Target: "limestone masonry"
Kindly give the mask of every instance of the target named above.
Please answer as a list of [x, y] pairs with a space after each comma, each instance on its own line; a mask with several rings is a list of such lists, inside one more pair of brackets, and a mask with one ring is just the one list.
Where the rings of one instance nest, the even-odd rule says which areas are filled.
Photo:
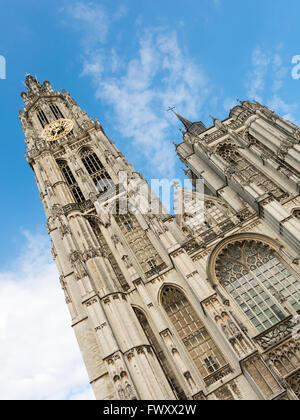
[[[27, 92], [21, 92], [25, 105], [19, 115], [26, 138], [26, 157], [33, 171], [48, 221], [47, 228], [52, 240], [52, 252], [58, 268], [61, 285], [72, 320], [72, 324], [96, 398], [111, 400], [194, 400], [298, 400], [300, 396], [300, 296], [299, 269], [300, 207], [299, 184], [300, 129], [259, 103], [242, 102], [231, 110], [229, 117], [221, 122], [215, 119], [213, 125], [207, 129], [201, 122], [191, 122], [176, 114], [184, 125], [183, 142], [175, 146], [178, 155], [187, 168], [186, 174], [195, 186], [197, 179], [205, 180], [204, 220], [198, 223], [190, 223], [190, 214], [145, 213], [137, 209], [125, 213], [117, 210], [125, 198], [135, 198], [136, 191], [125, 192], [118, 179], [122, 171], [139, 184], [145, 182], [105, 133], [100, 123], [86, 115], [67, 91], [54, 91], [49, 82], [40, 83], [29, 74], [26, 78]], [[185, 194], [193, 194], [177, 187], [177, 206]], [[109, 193], [116, 187], [117, 195]], [[117, 211], [109, 211], [114, 204]]]

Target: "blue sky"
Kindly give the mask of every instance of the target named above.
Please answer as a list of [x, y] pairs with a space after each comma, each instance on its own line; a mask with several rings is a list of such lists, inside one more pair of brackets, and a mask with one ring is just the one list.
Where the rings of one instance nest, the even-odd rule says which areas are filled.
[[[5, 308], [4, 296], [10, 299], [12, 291], [16, 293], [18, 282], [33, 304], [37, 300], [27, 289], [38, 282], [38, 275], [31, 276], [29, 262], [39, 267], [44, 279], [54, 278], [50, 286], [58, 288], [55, 271], [47, 258], [49, 246], [45, 234], [45, 219], [32, 173], [24, 158], [24, 138], [17, 116], [22, 104], [20, 93], [27, 72], [37, 76], [41, 81], [48, 79], [56, 88], [68, 90], [89, 114], [99, 119], [108, 135], [140, 172], [149, 178], [182, 176], [181, 164], [175, 157], [172, 141], [180, 142], [179, 123], [172, 113], [165, 112], [168, 106], [175, 106], [177, 111], [187, 118], [210, 124], [209, 113], [223, 120], [237, 99], [257, 99], [294, 122], [300, 122], [299, 93], [300, 81], [292, 78], [292, 58], [300, 53], [299, 19], [300, 9], [299, 0], [192, 0], [178, 1], [174, 0], [74, 1], [0, 0], [1, 9], [0, 42], [0, 55], [5, 57], [7, 65], [7, 79], [0, 81], [1, 148], [0, 167], [0, 186], [2, 193], [0, 212], [1, 219], [0, 230], [0, 294]], [[82, 382], [86, 381], [85, 372], [71, 383], [79, 383], [75, 391], [68, 382], [58, 397], [67, 398], [78, 394]], [[33, 375], [39, 377], [35, 366], [25, 376], [32, 379], [30, 390], [35, 389]], [[0, 316], [0, 336], [6, 338], [8, 320], [1, 322]], [[51, 387], [45, 384], [41, 399], [51, 395]], [[41, 288], [39, 297], [48, 305], [45, 295], [48, 291], [46, 283], [45, 289]], [[23, 263], [29, 251], [33, 252], [34, 257]], [[9, 336], [10, 346], [14, 345], [15, 336]], [[58, 300], [60, 306], [65, 303], [51, 290]], [[36, 317], [43, 316], [40, 310], [36, 307]], [[43, 319], [43, 324], [54, 323], [49, 319]], [[75, 344], [70, 337], [69, 345], [71, 350]], [[53, 374], [50, 382], [58, 378]], [[42, 362], [38, 369], [43, 370]]]
[[[145, 1], [97, 1], [93, 2], [59, 1], [13, 0], [1, 8], [0, 52], [7, 60], [7, 80], [0, 80], [2, 126], [1, 139], [2, 146], [0, 187], [3, 193], [1, 208], [1, 242], [0, 265], [7, 264], [19, 249], [21, 239], [20, 228], [35, 230], [44, 222], [42, 209], [30, 169], [25, 162], [23, 136], [17, 116], [22, 103], [20, 96], [26, 71], [42, 79], [50, 80], [55, 87], [68, 89], [87, 112], [98, 117], [107, 133], [146, 177], [171, 176], [173, 169], [178, 175], [181, 164], [175, 160], [171, 142], [180, 140], [179, 125], [173, 116], [165, 111], [169, 105], [188, 118], [200, 119], [209, 124], [209, 113], [223, 119], [236, 98], [256, 97], [274, 107], [283, 115], [289, 114], [295, 120], [300, 119], [298, 104], [300, 81], [291, 78], [292, 57], [300, 52], [298, 16], [300, 9], [299, 1], [291, 0], [287, 3], [279, 0], [250, 1], [228, 0]], [[169, 156], [160, 168], [156, 158], [161, 149]], [[137, 154], [132, 154], [132, 145], [137, 142], [140, 147]], [[279, 87], [275, 90], [276, 81]]]

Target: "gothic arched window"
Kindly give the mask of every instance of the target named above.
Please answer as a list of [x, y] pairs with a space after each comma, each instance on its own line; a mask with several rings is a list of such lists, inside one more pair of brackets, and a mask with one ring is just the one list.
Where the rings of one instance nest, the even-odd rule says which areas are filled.
[[117, 214], [115, 217], [118, 224], [135, 256], [140, 264], [145, 273], [149, 276], [153, 275], [166, 267], [166, 266], [158, 252], [150, 240], [147, 234], [144, 230], [139, 223], [137, 219], [133, 214], [128, 213], [126, 214]]
[[56, 119], [64, 118], [64, 117], [58, 106], [55, 104], [50, 104], [50, 108], [53, 114]]
[[48, 123], [49, 125], [49, 122], [43, 110], [38, 110], [37, 112], [37, 116], [42, 127], [43, 129]]
[[91, 149], [85, 148], [81, 153], [81, 158], [84, 165], [90, 176], [100, 192], [105, 192], [109, 187], [114, 185], [112, 180], [96, 154]]
[[104, 254], [110, 263], [113, 270], [121, 286], [124, 290], [128, 290], [130, 288], [117, 262], [113, 253], [107, 243], [102, 233], [99, 225], [99, 221], [97, 221], [97, 219], [92, 216], [91, 215], [88, 219], [93, 231], [97, 238], [99, 242], [99, 246], [100, 246], [104, 253]]
[[186, 398], [185, 394], [178, 381], [163, 351], [161, 346], [154, 333], [146, 317], [142, 311], [137, 308], [133, 308], [139, 322], [149, 342], [152, 347], [155, 354], [169, 383], [173, 391], [180, 400], [185, 400]]
[[196, 312], [182, 292], [174, 286], [165, 286], [162, 292], [162, 304], [172, 323], [199, 371], [202, 377], [205, 378], [221, 368], [225, 365], [225, 361], [220, 351], [210, 336], [207, 330], [199, 318]]
[[77, 182], [66, 161], [58, 161], [58, 166], [59, 166], [64, 178], [66, 182], [69, 187], [75, 202], [80, 203], [84, 201], [85, 201], [85, 199], [79, 186]]
[[296, 311], [300, 310], [300, 284], [298, 279], [287, 270], [276, 251], [267, 244], [259, 241], [251, 240], [237, 240], [226, 245], [218, 255], [215, 264], [215, 272], [216, 276], [219, 281], [240, 307], [251, 322], [257, 329], [260, 333], [284, 319], [288, 315], [284, 308], [285, 304], [289, 304]]

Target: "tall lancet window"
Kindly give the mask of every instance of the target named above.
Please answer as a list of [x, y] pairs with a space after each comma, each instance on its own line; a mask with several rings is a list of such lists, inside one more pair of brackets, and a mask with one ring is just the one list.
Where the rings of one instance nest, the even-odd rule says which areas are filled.
[[43, 110], [38, 110], [37, 112], [37, 116], [40, 123], [43, 128], [48, 124], [49, 124], [49, 122]]
[[300, 310], [300, 283], [296, 276], [289, 271], [282, 262], [279, 256], [269, 245], [258, 241], [250, 240], [243, 240], [230, 243], [218, 254], [215, 266], [215, 272], [218, 280], [237, 303], [251, 322], [257, 329], [260, 333], [271, 327], [285, 318], [288, 314], [285, 309], [288, 305], [296, 311]]
[[163, 261], [157, 250], [153, 245], [144, 229], [142, 228], [137, 219], [133, 214], [128, 213], [126, 214], [120, 214], [115, 216], [116, 220], [120, 227], [129, 245], [142, 268], [148, 277], [158, 273], [166, 267], [166, 265]]
[[84, 149], [81, 153], [82, 162], [87, 170], [92, 179], [94, 183], [97, 187], [100, 193], [105, 192], [109, 187], [114, 185], [112, 180], [104, 167], [96, 154], [92, 150], [88, 149]]
[[171, 387], [173, 391], [179, 400], [186, 400], [186, 396], [177, 379], [164, 353], [162, 348], [153, 331], [145, 315], [141, 310], [137, 308], [133, 308], [141, 326], [142, 327], [147, 338], [149, 342], [152, 347], [154, 352]]
[[165, 286], [162, 292], [162, 304], [177, 332], [199, 371], [201, 375], [204, 379], [218, 370], [225, 365], [225, 361], [220, 351], [214, 342], [192, 306], [183, 293], [175, 287], [171, 286]]
[[64, 117], [58, 106], [55, 104], [50, 104], [50, 108], [56, 120], [57, 119], [64, 118]]
[[85, 199], [79, 186], [66, 161], [59, 161], [57, 162], [62, 172], [64, 178], [66, 182], [69, 187], [75, 202], [80, 203], [85, 201]]

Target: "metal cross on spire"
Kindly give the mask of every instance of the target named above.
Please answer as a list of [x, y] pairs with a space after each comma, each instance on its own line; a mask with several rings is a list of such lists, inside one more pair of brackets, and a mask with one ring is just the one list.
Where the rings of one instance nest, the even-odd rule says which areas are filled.
[[166, 111], [168, 112], [171, 111], [174, 111], [175, 107], [176, 106], [170, 107], [170, 105]]

